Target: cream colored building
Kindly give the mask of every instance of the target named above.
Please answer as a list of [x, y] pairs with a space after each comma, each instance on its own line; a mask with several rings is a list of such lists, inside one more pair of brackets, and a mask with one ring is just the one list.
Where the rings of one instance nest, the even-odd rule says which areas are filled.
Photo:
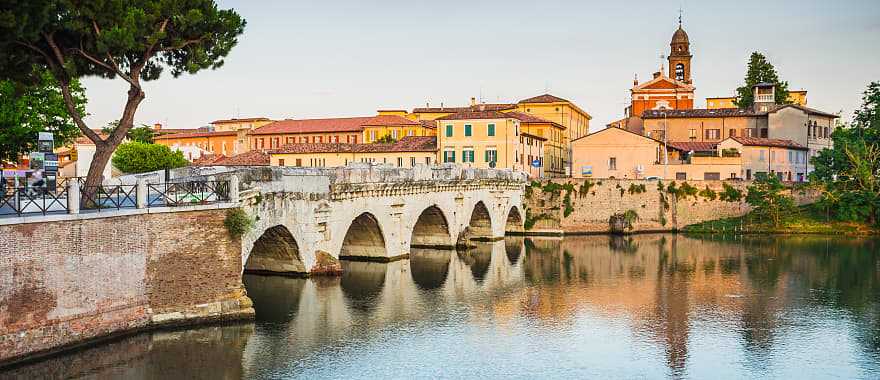
[[272, 120], [264, 117], [257, 117], [255, 118], [238, 118], [215, 120], [210, 123], [214, 130], [218, 132], [237, 131], [242, 129], [251, 130], [264, 126], [272, 122]]
[[738, 178], [742, 167], [741, 157], [725, 157], [714, 153], [709, 155], [689, 154], [670, 144], [619, 128], [607, 128], [576, 140], [572, 143], [574, 178], [616, 178], [637, 179], [652, 178], [687, 180], [712, 180]]
[[750, 180], [762, 173], [776, 175], [780, 180], [802, 182], [806, 180], [807, 166], [807, 148], [790, 140], [778, 139], [770, 139], [739, 137], [732, 137], [720, 142], [717, 149], [721, 151], [735, 150], [740, 153], [743, 163], [741, 177]]
[[270, 157], [270, 166], [320, 167], [332, 167], [343, 166], [353, 162], [360, 162], [381, 163], [399, 167], [412, 167], [418, 165], [434, 165], [437, 150], [436, 137], [430, 136], [412, 136], [403, 138], [395, 143], [362, 143], [358, 144], [344, 143], [299, 143], [291, 144], [267, 151]]

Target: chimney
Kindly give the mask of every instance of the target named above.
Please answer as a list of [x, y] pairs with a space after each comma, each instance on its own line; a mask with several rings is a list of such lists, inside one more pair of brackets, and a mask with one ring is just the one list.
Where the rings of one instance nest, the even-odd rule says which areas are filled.
[[444, 108], [444, 104], [445, 103], [441, 102], [440, 107], [441, 109]]
[[485, 111], [486, 107], [485, 108], [485, 104], [480, 104], [478, 108], [479, 108], [479, 111]]
[[470, 100], [470, 104], [471, 106], [475, 106], [476, 104], [476, 99], [475, 97], [471, 97]]
[[155, 123], [153, 127], [153, 129], [157, 131], [162, 129], [162, 124], [160, 123]]
[[638, 76], [639, 75], [635, 74], [633, 84], [634, 86], [638, 86], [639, 82], [638, 80]]
[[653, 74], [653, 78], [655, 78], [655, 79], [659, 77], [661, 74], [661, 72], [659, 71], [654, 73]]

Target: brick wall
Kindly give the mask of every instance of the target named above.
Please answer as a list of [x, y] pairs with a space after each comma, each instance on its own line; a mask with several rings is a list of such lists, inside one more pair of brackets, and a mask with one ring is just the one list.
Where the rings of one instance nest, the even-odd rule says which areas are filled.
[[90, 219], [0, 226], [0, 308], [0, 364], [24, 356], [48, 351], [121, 332], [146, 328], [160, 324], [185, 323], [208, 319], [249, 317], [254, 313], [241, 285], [240, 242], [230, 239], [223, 224], [225, 210], [198, 211], [146, 214]]
[[[545, 193], [538, 186], [527, 189], [524, 204], [528, 211], [529, 218], [536, 221], [530, 232], [600, 233], [609, 231], [609, 218], [614, 214], [634, 210], [640, 218], [633, 225], [633, 231], [669, 231], [682, 228], [687, 225], [712, 220], [743, 215], [751, 210], [744, 200], [737, 202], [728, 202], [699, 196], [680, 199], [666, 191], [662, 192], [669, 207], [663, 207], [658, 181], [601, 179], [560, 179], [552, 181], [561, 185], [571, 184], [570, 203], [573, 209], [569, 216], [564, 215], [566, 189]], [[723, 189], [723, 181], [685, 181], [699, 190], [709, 188], [719, 194]], [[795, 201], [800, 204], [813, 202], [814, 194], [794, 192]], [[726, 182], [746, 195], [749, 182]], [[631, 187], [644, 185], [644, 192], [630, 192]], [[663, 181], [664, 188], [672, 181]], [[584, 187], [585, 183], [589, 184], [589, 191]], [[679, 188], [683, 181], [676, 181]], [[549, 182], [543, 181], [542, 186]]]

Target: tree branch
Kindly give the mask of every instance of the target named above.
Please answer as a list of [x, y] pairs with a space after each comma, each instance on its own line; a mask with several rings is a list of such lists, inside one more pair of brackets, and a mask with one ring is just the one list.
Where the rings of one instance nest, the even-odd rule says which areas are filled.
[[188, 40], [183, 43], [179, 45], [170, 47], [163, 49], [160, 50], [162, 51], [169, 51], [181, 49], [189, 45], [200, 42], [205, 39], [202, 37], [197, 39]]
[[105, 143], [100, 137], [100, 136], [89, 128], [84, 122], [76, 107], [76, 105], [70, 90], [69, 82], [65, 79], [59, 79], [59, 82], [61, 89], [64, 102], [70, 115], [73, 119], [75, 123], [80, 129], [84, 135], [94, 142], [96, 145]]

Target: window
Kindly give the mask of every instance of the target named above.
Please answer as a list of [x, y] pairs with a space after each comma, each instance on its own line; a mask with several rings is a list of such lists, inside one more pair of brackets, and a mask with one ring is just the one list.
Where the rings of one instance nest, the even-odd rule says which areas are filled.
[[394, 129], [391, 134], [393, 139], [397, 140], [398, 138], [398, 130]]
[[751, 180], [752, 178], [752, 174], [751, 169], [746, 169], [746, 180]]
[[829, 127], [824, 127], [824, 137], [828, 138], [830, 134], [829, 133]]
[[399, 167], [403, 167], [403, 159], [402, 157], [398, 157], [397, 160], [397, 166]]
[[789, 162], [794, 162], [794, 151], [788, 151], [788, 158]]
[[689, 139], [691, 140], [695, 140], [697, 137], [696, 129], [689, 129], [688, 134]]
[[487, 131], [487, 136], [495, 136], [495, 124], [488, 124]]
[[414, 131], [414, 129], [410, 129], [408, 130], [407, 131], [407, 136], [414, 136], [415, 129]]
[[487, 148], [485, 151], [485, 162], [489, 163], [490, 162], [497, 162], [497, 152], [496, 148]]
[[709, 129], [705, 131], [706, 135], [706, 139], [709, 140], [716, 140], [720, 138], [720, 130], [718, 129]]
[[728, 137], [735, 137], [736, 135], [736, 129], [729, 129], [729, 133]]
[[473, 163], [474, 161], [474, 150], [471, 148], [464, 148], [462, 152], [462, 162], [466, 162]]
[[759, 156], [758, 160], [762, 162], [765, 161], [765, 152], [764, 150], [760, 150], [759, 152]]
[[410, 160], [410, 166], [413, 167], [416, 165], [416, 159], [415, 157], [411, 157]]
[[446, 125], [446, 137], [452, 137], [453, 135], [453, 125]]
[[675, 72], [676, 80], [681, 81], [685, 80], [684, 79], [684, 66], [682, 63], [678, 63], [675, 67]]
[[455, 151], [451, 149], [447, 149], [449, 150], [444, 150], [443, 158], [443, 162], [446, 163], [454, 163], [455, 161]]
[[704, 175], [704, 180], [720, 180], [720, 173], [718, 172], [705, 172]]
[[431, 158], [429, 157], [425, 157], [425, 161], [426, 165], [431, 165]]
[[302, 160], [298, 158], [297, 158], [295, 162], [297, 167], [301, 167], [302, 165]]
[[278, 164], [280, 166], [285, 166], [285, 160], [283, 159], [279, 159]]
[[376, 132], [375, 130], [371, 130], [370, 133], [370, 141], [372, 142], [376, 141]]
[[617, 170], [616, 165], [616, 157], [610, 157], [608, 163], [609, 170]]
[[761, 138], [767, 138], [768, 136], [768, 129], [764, 128], [763, 127], [760, 131]]
[[[464, 125], [464, 136], [469, 137], [467, 136], [472, 136], [472, 126], [468, 124]], [[464, 158], [464, 155], [463, 156]]]
[[315, 137], [316, 141], [316, 143], [323, 143], [323, 136], [319, 136]]
[[677, 172], [676, 175], [676, 180], [686, 180], [687, 178], [687, 173], [685, 172]]
[[266, 148], [265, 147], [265, 140], [264, 138], [260, 138], [259, 141], [259, 145], [260, 149]]

